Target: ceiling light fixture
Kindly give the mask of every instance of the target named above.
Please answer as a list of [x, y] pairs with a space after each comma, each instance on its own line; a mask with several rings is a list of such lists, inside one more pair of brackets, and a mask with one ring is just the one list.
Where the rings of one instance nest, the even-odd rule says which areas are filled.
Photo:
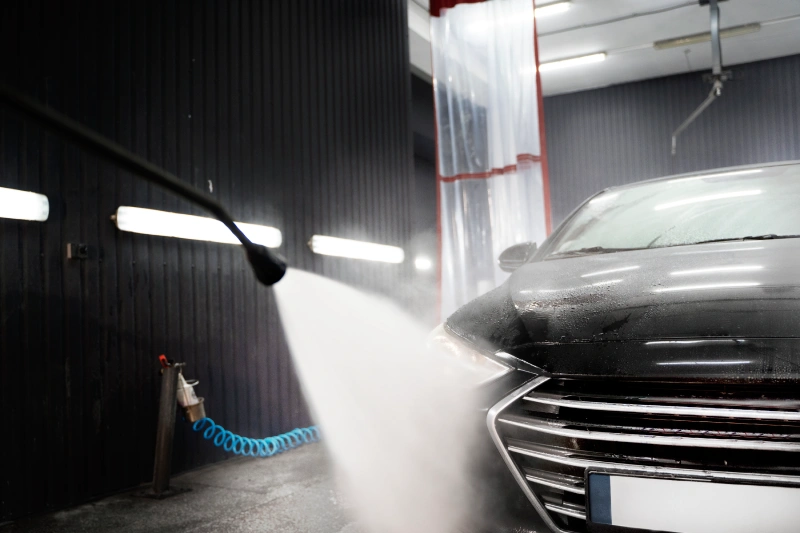
[[[705, 32], [676, 38], [658, 41], [653, 43], [653, 48], [660, 50], [673, 48], [703, 43], [711, 41], [711, 32]], [[720, 31], [720, 39], [729, 38], [743, 35], [760, 31], [762, 25], [758, 23], [752, 23], [733, 27], [726, 29]]]
[[314, 234], [308, 244], [312, 251], [317, 254], [350, 258], [391, 263], [402, 263], [404, 259], [404, 250], [398, 247], [367, 242]]
[[0, 187], [0, 218], [34, 221], [47, 221], [49, 214], [49, 202], [47, 196], [37, 193], [14, 189]]
[[603, 52], [593, 54], [544, 63], [540, 64], [539, 69], [540, 72], [544, 72], [561, 69], [562, 68], [585, 65], [605, 61], [607, 53]]
[[[215, 219], [197, 216], [129, 206], [120, 206], [112, 219], [119, 230], [142, 234], [232, 244], [241, 244], [239, 240], [233, 235], [223, 223]], [[281, 231], [274, 227], [238, 222], [234, 222], [252, 242], [271, 248], [278, 248], [282, 242], [282, 236]]]
[[537, 18], [540, 17], [553, 15], [563, 13], [567, 11], [571, 6], [571, 1], [563, 1], [561, 2], [556, 2], [536, 7], [534, 13]]

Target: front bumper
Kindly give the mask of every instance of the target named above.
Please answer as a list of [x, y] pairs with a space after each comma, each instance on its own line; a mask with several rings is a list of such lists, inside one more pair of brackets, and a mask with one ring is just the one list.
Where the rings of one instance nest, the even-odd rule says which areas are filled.
[[515, 371], [487, 394], [486, 433], [494, 448], [484, 451], [482, 483], [486, 483], [486, 531], [514, 531], [587, 532], [584, 481], [587, 470], [601, 469], [715, 483], [743, 483], [800, 487], [800, 391], [795, 382], [724, 382], [687, 378], [683, 381], [619, 380], [541, 376]]
[[475, 493], [479, 498], [473, 505], [465, 531], [472, 533], [540, 533], [548, 531], [547, 526], [520, 488], [511, 470], [500, 453], [486, 425], [487, 415], [492, 408], [512, 391], [534, 380], [537, 376], [525, 371], [514, 370], [495, 381], [484, 386], [480, 392], [479, 415], [474, 422], [479, 426], [475, 432], [480, 436], [473, 458], [470, 477], [475, 485]]

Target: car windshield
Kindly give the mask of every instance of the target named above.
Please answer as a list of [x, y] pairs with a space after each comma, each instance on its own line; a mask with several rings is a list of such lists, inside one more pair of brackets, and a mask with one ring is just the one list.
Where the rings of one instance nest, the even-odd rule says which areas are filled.
[[553, 244], [548, 258], [553, 257], [695, 244], [707, 242], [755, 238], [764, 239], [800, 236], [800, 164], [713, 173], [647, 182], [608, 190], [591, 199], [570, 219]]

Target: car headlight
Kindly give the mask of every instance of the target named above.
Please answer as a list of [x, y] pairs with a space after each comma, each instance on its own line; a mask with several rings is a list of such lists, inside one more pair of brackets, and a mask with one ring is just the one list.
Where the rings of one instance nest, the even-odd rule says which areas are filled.
[[428, 346], [436, 355], [448, 360], [454, 371], [463, 374], [464, 379], [473, 380], [475, 385], [481, 385], [496, 379], [511, 371], [510, 367], [489, 357], [470, 344], [449, 332], [443, 324], [439, 324], [430, 334], [428, 341]]

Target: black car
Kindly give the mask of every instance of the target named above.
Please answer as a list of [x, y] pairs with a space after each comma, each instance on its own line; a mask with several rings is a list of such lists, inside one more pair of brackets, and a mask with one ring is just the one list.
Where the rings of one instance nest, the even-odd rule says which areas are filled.
[[484, 471], [486, 505], [481, 511], [492, 530], [573, 532], [594, 531], [800, 531], [800, 240], [800, 163], [784, 163], [671, 177], [603, 190], [576, 209], [537, 250], [534, 244], [516, 245], [500, 256], [501, 266], [515, 271], [503, 285], [464, 306], [447, 319], [436, 335], [487, 367], [485, 410], [490, 449], [478, 467]]

